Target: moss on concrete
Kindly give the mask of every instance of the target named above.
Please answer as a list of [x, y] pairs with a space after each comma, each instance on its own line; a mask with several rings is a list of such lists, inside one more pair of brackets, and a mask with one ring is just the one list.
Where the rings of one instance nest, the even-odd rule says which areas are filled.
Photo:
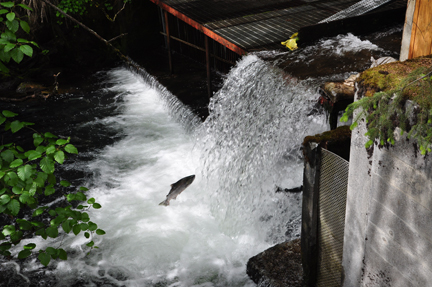
[[[399, 89], [405, 84], [407, 79], [425, 72], [428, 67], [432, 67], [432, 55], [420, 57], [402, 62], [394, 62], [378, 66], [367, 70], [362, 73], [357, 81], [364, 91], [364, 96], [371, 97], [377, 92], [386, 91], [391, 91]], [[416, 97], [421, 97], [425, 96], [432, 97], [432, 91], [426, 91], [420, 90], [417, 86], [413, 85], [403, 90], [403, 95], [411, 99], [415, 100]]]
[[342, 126], [333, 130], [327, 131], [323, 133], [312, 136], [308, 136], [304, 138], [303, 147], [312, 142], [319, 144], [322, 147], [342, 157], [347, 160], [349, 160], [349, 155], [351, 135], [351, 131], [349, 126]]

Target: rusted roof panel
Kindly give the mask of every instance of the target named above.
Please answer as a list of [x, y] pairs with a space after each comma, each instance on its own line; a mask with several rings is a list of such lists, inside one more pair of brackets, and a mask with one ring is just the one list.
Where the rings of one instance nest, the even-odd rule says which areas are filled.
[[207, 35], [239, 54], [259, 49], [272, 49], [287, 39], [302, 27], [313, 25], [330, 16], [358, 2], [358, 0], [235, 0], [150, 0]]

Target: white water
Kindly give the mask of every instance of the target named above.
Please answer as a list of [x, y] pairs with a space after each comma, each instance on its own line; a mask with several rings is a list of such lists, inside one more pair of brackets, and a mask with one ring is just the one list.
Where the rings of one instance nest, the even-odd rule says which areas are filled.
[[[96, 176], [88, 181], [87, 186], [92, 186], [89, 197], [95, 197], [103, 208], [90, 213], [90, 218], [106, 231], [106, 235], [93, 238], [99, 247], [86, 257], [82, 250], [87, 242], [84, 237], [66, 236], [62, 241], [62, 247], [70, 245], [79, 252], [69, 251], [69, 259], [58, 263], [51, 272], [58, 278], [57, 286], [166, 286], [256, 286], [246, 275], [246, 260], [278, 242], [299, 237], [300, 194], [275, 193], [276, 187], [289, 188], [302, 185], [302, 165], [300, 144], [304, 136], [326, 130], [325, 116], [307, 116], [317, 96], [316, 91], [302, 85], [253, 55], [246, 57], [230, 72], [224, 85], [211, 102], [211, 114], [204, 124], [198, 124], [198, 120], [168, 92], [144, 72], [136, 74], [124, 69], [110, 71], [108, 81], [115, 84], [110, 89], [117, 92], [122, 99], [120, 115], [100, 120], [94, 123], [108, 125], [126, 134], [125, 138], [111, 146], [106, 147], [87, 168], [95, 172]], [[195, 181], [168, 207], [158, 205], [168, 193], [171, 183], [191, 174], [196, 174]], [[40, 268], [40, 264], [33, 261], [23, 271]], [[39, 248], [46, 242], [37, 242]]]

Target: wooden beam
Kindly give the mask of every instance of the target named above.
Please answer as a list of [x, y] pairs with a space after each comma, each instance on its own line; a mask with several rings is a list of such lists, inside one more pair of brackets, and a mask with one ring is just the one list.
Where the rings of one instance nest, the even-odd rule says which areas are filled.
[[166, 34], [167, 35], [166, 38], [168, 52], [169, 68], [170, 74], [174, 73], [173, 72], [172, 57], [172, 55], [170, 41], [170, 31], [169, 26], [168, 15], [167, 11], [164, 11], [165, 24]]
[[[205, 52], [206, 50], [203, 48], [188, 42], [179, 38], [172, 36], [169, 38], [175, 40], [184, 44], [192, 47], [198, 50]], [[220, 61], [233, 65], [237, 64], [233, 61], [228, 60], [220, 57], [213, 54], [210, 54], [210, 56]], [[162, 32], [160, 32], [163, 36], [167, 36], [166, 33]]]
[[412, 28], [409, 55], [408, 57], [409, 59], [421, 56], [425, 56], [431, 54], [432, 52], [432, 0], [417, 0], [416, 2], [415, 9], [412, 21]]
[[244, 49], [234, 44], [205, 27], [199, 23], [195, 21], [183, 14], [171, 7], [159, 0], [149, 0], [151, 1], [163, 9], [196, 29], [200, 31], [214, 40], [220, 43], [234, 52], [240, 55], [243, 55], [247, 53]]
[[209, 37], [207, 36], [205, 36], [205, 41], [206, 59], [207, 78], [207, 86], [208, 94], [208, 98], [211, 99], [212, 95], [211, 75], [210, 63], [210, 59], [209, 42]]

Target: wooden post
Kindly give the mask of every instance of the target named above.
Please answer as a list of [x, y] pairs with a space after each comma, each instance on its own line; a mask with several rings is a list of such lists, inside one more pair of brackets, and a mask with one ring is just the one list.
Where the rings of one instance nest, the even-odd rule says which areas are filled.
[[432, 54], [432, 0], [409, 0], [408, 3], [404, 28], [400, 58], [401, 61], [427, 55]]
[[170, 32], [168, 20], [168, 14], [166, 10], [164, 10], [164, 14], [166, 31], [166, 39], [168, 52], [169, 68], [170, 74], [174, 73], [173, 72], [172, 59], [172, 55], [170, 43]]
[[206, 58], [207, 76], [207, 84], [208, 96], [210, 100], [212, 96], [212, 94], [211, 77], [210, 60], [209, 41], [209, 37], [205, 35], [205, 40]]

